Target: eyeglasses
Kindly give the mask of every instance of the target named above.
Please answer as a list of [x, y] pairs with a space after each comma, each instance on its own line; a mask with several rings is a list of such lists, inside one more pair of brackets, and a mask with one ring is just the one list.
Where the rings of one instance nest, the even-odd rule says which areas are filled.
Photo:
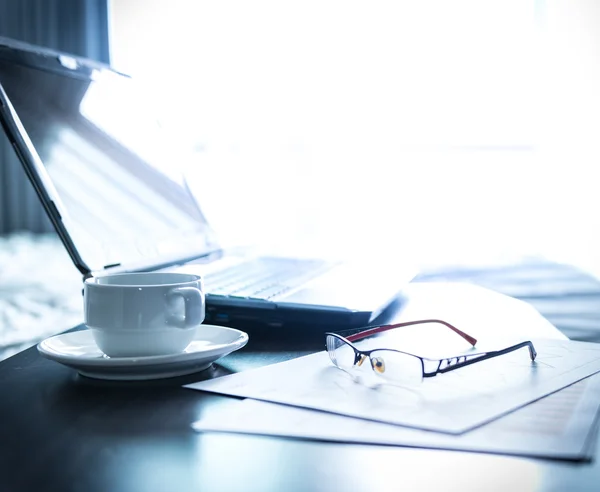
[[426, 319], [401, 323], [369, 327], [345, 337], [335, 333], [326, 333], [326, 348], [333, 364], [343, 370], [347, 371], [360, 366], [368, 359], [374, 373], [384, 378], [395, 382], [418, 383], [424, 378], [429, 378], [485, 360], [503, 355], [528, 346], [531, 361], [535, 360], [537, 353], [531, 341], [525, 341], [501, 350], [465, 354], [443, 359], [433, 359], [389, 348], [383, 348], [368, 350], [361, 350], [352, 343], [375, 334], [398, 328], [412, 325], [433, 323], [445, 326], [461, 337], [474, 347], [478, 343], [476, 339], [460, 330], [449, 323], [436, 319]]

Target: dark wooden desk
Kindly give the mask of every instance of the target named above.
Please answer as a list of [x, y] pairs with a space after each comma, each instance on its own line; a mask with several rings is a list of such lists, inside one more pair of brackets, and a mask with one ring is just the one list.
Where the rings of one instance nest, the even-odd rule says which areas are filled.
[[574, 464], [470, 453], [438, 451], [369, 445], [351, 445], [238, 435], [196, 433], [190, 426], [209, 408], [233, 403], [231, 399], [181, 388], [182, 384], [280, 361], [324, 349], [320, 337], [265, 342], [251, 336], [251, 343], [242, 350], [225, 358], [204, 373], [161, 381], [134, 383], [103, 382], [80, 377], [72, 370], [40, 357], [34, 347], [0, 363], [0, 492], [59, 491], [119, 492], [124, 491], [304, 491], [415, 490], [436, 491], [551, 491], [600, 490], [600, 463]]
[[252, 366], [275, 362], [321, 348], [307, 343], [300, 352], [295, 342], [293, 351], [280, 344], [257, 344], [229, 357], [205, 373], [188, 377], [144, 383], [114, 383], [90, 380], [79, 376], [72, 370], [41, 358], [33, 348], [0, 363], [0, 490], [6, 492], [46, 490], [103, 492], [138, 491], [273, 491], [444, 490], [481, 491], [498, 490], [533, 491], [600, 490], [600, 464], [579, 465], [477, 454], [367, 445], [348, 445], [239, 435], [195, 433], [190, 426], [210, 406], [232, 404], [231, 399], [181, 388], [182, 384]]

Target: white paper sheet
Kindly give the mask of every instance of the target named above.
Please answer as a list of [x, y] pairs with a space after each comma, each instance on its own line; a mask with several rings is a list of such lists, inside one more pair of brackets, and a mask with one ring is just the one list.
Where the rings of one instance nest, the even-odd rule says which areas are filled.
[[[387, 385], [372, 386], [359, 381], [332, 365], [326, 353], [322, 352], [277, 364], [193, 384], [187, 387], [194, 389], [281, 403], [376, 421], [453, 434], [466, 432], [600, 371], [600, 344], [547, 339], [534, 341], [538, 354], [537, 361], [531, 362], [525, 349], [479, 363], [428, 379], [418, 386], [402, 387]], [[479, 349], [503, 348], [503, 344], [495, 342]], [[371, 378], [371, 370], [363, 366], [366, 378]], [[407, 337], [406, 342], [415, 341], [413, 337]]]
[[470, 432], [456, 436], [367, 421], [328, 413], [248, 399], [241, 401], [232, 401], [230, 406], [220, 407], [215, 411], [206, 415], [193, 425], [197, 431], [216, 431], [291, 437], [314, 440], [393, 445], [495, 453], [579, 461], [592, 459], [594, 450], [595, 422], [600, 402], [600, 375], [583, 380]]

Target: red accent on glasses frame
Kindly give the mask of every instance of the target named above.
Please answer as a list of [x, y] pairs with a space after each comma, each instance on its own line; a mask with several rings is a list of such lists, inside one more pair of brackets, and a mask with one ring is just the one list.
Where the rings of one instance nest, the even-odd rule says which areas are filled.
[[477, 342], [475, 338], [467, 334], [450, 324], [444, 321], [436, 319], [428, 319], [424, 320], [420, 320], [387, 325], [378, 326], [366, 329], [367, 330], [345, 337], [349, 341], [354, 341], [362, 339], [377, 333], [384, 332], [393, 329], [412, 325], [430, 323], [438, 323], [447, 327], [459, 335], [473, 346], [475, 346]]

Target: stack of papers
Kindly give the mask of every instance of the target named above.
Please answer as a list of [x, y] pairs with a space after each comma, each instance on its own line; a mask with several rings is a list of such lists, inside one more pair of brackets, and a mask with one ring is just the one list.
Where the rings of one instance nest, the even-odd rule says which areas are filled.
[[[447, 320], [478, 339], [477, 352], [504, 348], [523, 340], [532, 340], [539, 355], [532, 363], [526, 348], [427, 379], [417, 386], [405, 387], [372, 383], [374, 376], [368, 364], [362, 364], [357, 374], [352, 375], [334, 367], [326, 353], [321, 352], [296, 359], [189, 385], [192, 389], [246, 398], [206, 413], [194, 426], [198, 431], [234, 432], [344, 442], [395, 445], [495, 453], [569, 460], [590, 460], [593, 456], [600, 396], [600, 365], [600, 344], [570, 341], [528, 304], [475, 286], [464, 284], [410, 284], [400, 321], [435, 318]], [[393, 330], [371, 341], [380, 348], [397, 348], [426, 357], [442, 357], [469, 353], [463, 340], [448, 330], [428, 328]]]
[[482, 452], [577, 461], [590, 461], [593, 457], [596, 432], [596, 419], [600, 398], [600, 377], [596, 376], [584, 380], [473, 431], [455, 436], [378, 423], [295, 407], [249, 399], [233, 401], [230, 407], [219, 407], [219, 411], [210, 413], [194, 424], [194, 428], [199, 431], [231, 432], [352, 443], [395, 445], [426, 448]]
[[189, 385], [193, 389], [247, 398], [216, 414], [208, 414], [195, 424], [196, 430], [239, 432], [335, 441], [386, 444], [490, 452], [573, 460], [584, 460], [592, 458], [596, 416], [600, 402], [600, 377], [588, 377], [600, 371], [600, 345], [554, 339], [534, 340], [539, 355], [535, 362], [531, 362], [526, 351], [519, 351], [425, 380], [417, 387], [405, 388], [388, 385], [373, 385], [333, 367], [325, 351], [261, 368]]

